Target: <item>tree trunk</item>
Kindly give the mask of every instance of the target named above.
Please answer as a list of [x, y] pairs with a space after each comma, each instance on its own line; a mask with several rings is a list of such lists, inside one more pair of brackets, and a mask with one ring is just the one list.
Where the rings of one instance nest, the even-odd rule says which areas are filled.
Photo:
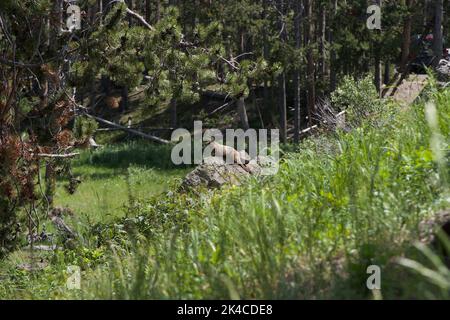
[[[298, 143], [300, 139], [301, 119], [301, 70], [298, 66], [294, 72], [294, 142]], [[297, 50], [301, 49], [302, 45], [301, 30], [301, 23], [303, 11], [302, 5], [301, 1], [296, 1], [295, 10], [294, 26], [295, 38], [295, 46]]]
[[[266, 78], [264, 81], [263, 95], [264, 101], [263, 105], [264, 107], [264, 113], [267, 113], [270, 107], [270, 95], [268, 85], [269, 87], [269, 82]], [[263, 37], [263, 56], [266, 61], [268, 61], [269, 57], [269, 47], [268, 38], [267, 34], [268, 34], [267, 28], [265, 23], [263, 28], [264, 32]], [[263, 0], [263, 15], [264, 19], [268, 19], [267, 9], [269, 0]]]
[[388, 61], [386, 61], [384, 67], [384, 84], [387, 85], [390, 83], [390, 62]]
[[172, 128], [176, 128], [177, 126], [177, 102], [176, 98], [172, 98], [171, 101], [171, 126]]
[[[287, 116], [286, 93], [286, 78], [285, 69], [279, 76], [278, 79], [278, 97], [279, 101], [278, 101], [280, 116], [280, 139], [284, 144], [287, 140]], [[287, 37], [286, 30], [287, 26], [283, 24], [285, 23], [280, 18], [279, 25], [279, 29], [282, 30], [281, 35], [281, 41], [285, 42]], [[285, 13], [285, 5], [284, 0], [278, 0], [278, 7], [279, 11], [284, 17]], [[285, 68], [287, 66], [282, 66]]]
[[308, 121], [311, 127], [313, 124], [313, 118], [316, 112], [315, 103], [316, 98], [315, 93], [315, 67], [313, 51], [313, 9], [313, 0], [306, 0], [306, 7], [307, 19], [306, 24], [307, 50], [307, 85], [308, 93], [307, 97], [308, 113]]
[[236, 102], [238, 115], [239, 116], [242, 128], [242, 129], [246, 130], [249, 129], [249, 125], [248, 120], [245, 103], [245, 99], [244, 97], [240, 97]]
[[103, 23], [103, 0], [98, 0], [98, 3], [97, 7], [98, 5], [99, 21], [100, 25], [104, 24]]
[[381, 94], [382, 82], [382, 68], [380, 55], [379, 48], [377, 48], [375, 54], [374, 61], [375, 59], [374, 65], [375, 63], [374, 78], [375, 86], [378, 93]]
[[[380, 97], [381, 97], [382, 82], [382, 75], [381, 54], [381, 48], [382, 44], [381, 43], [378, 39], [374, 45], [375, 52], [374, 53], [374, 63], [375, 67], [374, 74], [374, 80], [376, 89]], [[376, 2], [378, 6], [382, 7], [382, 0], [377, 0]], [[381, 35], [381, 30], [374, 30], [374, 32], [379, 32]]]
[[121, 112], [128, 110], [129, 98], [129, 92], [128, 88], [124, 86], [121, 91], [121, 97], [120, 108]]
[[435, 0], [435, 17], [434, 30], [433, 51], [436, 58], [434, 62], [434, 66], [437, 66], [442, 57], [443, 53], [443, 33], [442, 29], [443, 15], [443, 0]]
[[161, 18], [161, 0], [156, 0], [156, 7], [155, 18], [155, 22], [159, 22]]
[[325, 59], [326, 53], [325, 49], [326, 41], [326, 9], [324, 5], [320, 5], [319, 38], [319, 69], [319, 73], [321, 78], [325, 78], [326, 74], [326, 57]]
[[[406, 17], [404, 21], [403, 34], [402, 53], [400, 67], [400, 72], [404, 75], [407, 71], [407, 67], [409, 60], [411, 40], [412, 19], [412, 15], [410, 12], [407, 17]], [[406, 0], [406, 5], [408, 9], [409, 11], [414, 4], [414, 0]]]
[[[334, 47], [333, 48], [334, 40], [334, 25], [332, 31], [331, 29], [329, 40], [331, 48], [330, 57], [330, 61], [331, 65], [330, 70], [330, 92], [334, 92], [336, 88], [337, 84], [337, 62], [336, 51]], [[337, 10], [338, 4], [337, 0], [333, 0], [333, 20], [336, 19], [337, 14]], [[335, 24], [335, 20], [334, 23], [332, 24]]]
[[281, 142], [285, 143], [287, 140], [287, 116], [286, 95], [286, 81], [285, 74], [284, 72], [279, 76], [278, 80], [279, 90], [279, 97], [280, 119], [280, 138]]
[[145, 0], [145, 17], [146, 21], [150, 23], [151, 15], [151, 0]]

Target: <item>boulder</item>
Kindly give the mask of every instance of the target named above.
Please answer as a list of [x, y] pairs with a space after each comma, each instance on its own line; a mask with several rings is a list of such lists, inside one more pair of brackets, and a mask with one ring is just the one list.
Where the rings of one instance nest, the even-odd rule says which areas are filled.
[[436, 70], [437, 74], [438, 81], [446, 83], [446, 82], [450, 82], [450, 61], [445, 59], [441, 59], [443, 60], [440, 60], [439, 64]]
[[245, 166], [245, 170], [240, 164], [226, 164], [222, 158], [215, 157], [205, 158], [204, 163], [200, 165], [187, 175], [183, 181], [181, 188], [186, 190], [202, 186], [209, 188], [218, 188], [225, 184], [239, 185], [244, 180], [252, 176], [264, 175], [263, 169], [270, 167], [273, 162], [271, 158], [262, 156], [258, 156], [257, 158], [250, 161]]
[[444, 210], [438, 212], [428, 219], [424, 220], [419, 223], [419, 233], [420, 241], [427, 244], [431, 244], [436, 241], [436, 235], [439, 230], [446, 234], [450, 237], [450, 210]]

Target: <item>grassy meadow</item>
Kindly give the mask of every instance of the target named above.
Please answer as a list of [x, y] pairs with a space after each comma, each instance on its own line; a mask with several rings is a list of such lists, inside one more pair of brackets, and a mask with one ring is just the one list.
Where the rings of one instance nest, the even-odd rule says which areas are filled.
[[[324, 133], [307, 139], [295, 150], [284, 153], [279, 173], [271, 177], [253, 178], [242, 186], [230, 186], [217, 190], [198, 190], [194, 193], [177, 193], [179, 180], [189, 169], [174, 169], [155, 147], [136, 142], [83, 154], [74, 164], [74, 173], [82, 177], [83, 182], [73, 197], [68, 195], [61, 184], [58, 189], [57, 204], [71, 206], [81, 218], [80, 238], [75, 248], [47, 253], [16, 252], [0, 264], [0, 298], [153, 299], [284, 299], [343, 299], [450, 298], [450, 272], [438, 256], [417, 242], [421, 237], [420, 224], [440, 212], [448, 212], [450, 199], [449, 186], [450, 90], [438, 92], [431, 88], [423, 99], [406, 110], [391, 102], [384, 102], [380, 110], [351, 132]], [[82, 267], [82, 290], [68, 290], [65, 285], [68, 264]], [[381, 269], [381, 290], [370, 291], [366, 286], [368, 265], [378, 265]], [[48, 265], [40, 271], [28, 272], [16, 267], [26, 259], [47, 261]]]
[[85, 217], [91, 222], [108, 222], [124, 216], [125, 212], [124, 208], [133, 199], [143, 199], [166, 192], [175, 178], [181, 178], [189, 171], [185, 169], [175, 168], [170, 165], [170, 149], [165, 150], [161, 148], [158, 149], [144, 141], [139, 142], [130, 142], [104, 148], [95, 152], [87, 151], [82, 154], [80, 158], [75, 161], [72, 168], [72, 174], [81, 181], [81, 185], [74, 194], [70, 194], [65, 187], [67, 183], [66, 179], [58, 182], [55, 200], [57, 206], [65, 206], [73, 209], [77, 214]]

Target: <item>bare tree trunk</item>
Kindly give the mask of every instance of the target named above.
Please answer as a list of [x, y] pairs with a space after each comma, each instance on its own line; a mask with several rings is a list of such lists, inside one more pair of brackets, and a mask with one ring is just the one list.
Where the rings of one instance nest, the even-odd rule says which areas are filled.
[[285, 73], [283, 72], [278, 78], [279, 93], [279, 97], [280, 119], [280, 138], [281, 142], [286, 142], [287, 140], [287, 115], [286, 94], [286, 82]]
[[[298, 68], [294, 71], [294, 142], [298, 143], [300, 139], [301, 117], [301, 72], [300, 67], [296, 67]], [[296, 49], [301, 49], [302, 45], [301, 30], [301, 23], [303, 11], [302, 5], [301, 1], [296, 1], [295, 8], [294, 28], [295, 36], [295, 45]]]
[[443, 32], [442, 28], [443, 18], [443, 0], [435, 0], [435, 18], [434, 29], [433, 34], [434, 32], [433, 48], [434, 54], [436, 57], [434, 64], [436, 66], [437, 66], [442, 57], [443, 53]]
[[[374, 80], [376, 89], [379, 95], [380, 96], [381, 96], [382, 80], [382, 75], [381, 54], [381, 45], [380, 41], [376, 41], [376, 43], [374, 43], [374, 64], [375, 68], [374, 73]], [[382, 0], [377, 0], [376, 2], [378, 6], [382, 7]], [[374, 32], [378, 32], [381, 33], [381, 30], [374, 30]]]
[[382, 82], [382, 68], [380, 55], [379, 48], [377, 48], [375, 54], [375, 60], [374, 65], [375, 63], [374, 78], [375, 86], [378, 93], [381, 94]]
[[156, 22], [159, 22], [161, 18], [161, 0], [156, 0], [156, 9], [155, 18]]
[[240, 119], [242, 128], [245, 130], [249, 129], [249, 125], [248, 120], [245, 103], [245, 99], [242, 95], [236, 102], [238, 115]]
[[313, 51], [313, 0], [306, 0], [306, 8], [307, 16], [306, 27], [307, 47], [307, 85], [308, 93], [307, 97], [308, 113], [308, 120], [311, 127], [313, 124], [313, 118], [316, 112], [315, 103], [316, 98], [315, 93], [315, 67]]
[[177, 102], [176, 98], [172, 98], [171, 101], [171, 126], [172, 128], [176, 128], [177, 126]]
[[[270, 95], [268, 87], [268, 82], [265, 78], [264, 83], [263, 95], [264, 101], [264, 109], [266, 113], [269, 110], [270, 104]], [[269, 47], [266, 24], [264, 24], [263, 45], [263, 56], [265, 60], [269, 60]], [[263, 13], [264, 19], [268, 19], [267, 9], [269, 0], [263, 0]]]
[[146, 21], [150, 23], [151, 13], [151, 0], [145, 0], [145, 17]]
[[322, 5], [320, 8], [319, 30], [319, 69], [320, 77], [325, 77], [326, 73], [326, 60], [325, 58], [326, 54], [325, 50], [326, 34], [326, 10], [325, 6]]
[[388, 61], [386, 61], [384, 67], [384, 84], [387, 85], [390, 83], [390, 62]]
[[50, 160], [46, 163], [45, 180], [45, 186], [46, 184], [45, 195], [46, 199], [49, 206], [51, 208], [53, 207], [55, 191], [56, 189], [56, 177], [54, 167]]
[[[283, 72], [279, 75], [278, 80], [278, 96], [279, 102], [278, 102], [280, 114], [280, 139], [284, 144], [287, 140], [287, 116], [286, 93], [286, 75], [284, 69]], [[286, 30], [287, 26], [283, 24], [285, 23], [280, 17], [279, 25], [279, 29], [282, 30], [281, 35], [281, 41], [284, 42], [286, 41], [286, 35], [287, 37]], [[285, 0], [278, 0], [279, 10], [284, 17], [285, 11]]]
[[100, 25], [104, 24], [103, 23], [103, 0], [98, 0], [98, 9], [99, 17]]
[[[406, 18], [405, 18], [404, 22], [403, 33], [402, 54], [400, 66], [400, 70], [402, 74], [406, 73], [407, 72], [407, 68], [410, 52], [411, 39], [412, 19], [412, 15], [410, 12]], [[408, 9], [409, 11], [414, 4], [414, 0], [406, 0], [406, 5]]]
[[[330, 33], [329, 41], [331, 46], [330, 59], [331, 66], [330, 69], [330, 92], [331, 92], [335, 91], [337, 84], [337, 69], [336, 65], [337, 61], [336, 52], [335, 48], [333, 47], [334, 39], [334, 34], [335, 30], [333, 28]], [[337, 8], [338, 4], [337, 0], [333, 0], [333, 19], [335, 19], [337, 14]]]
[[[129, 9], [134, 10], [134, 4], [133, 0], [128, 0], [126, 1], [129, 8]], [[128, 20], [129, 26], [132, 26], [133, 24], [133, 20], [132, 16], [128, 15]]]
[[129, 100], [129, 91], [127, 87], [125, 86], [123, 86], [121, 92], [121, 99], [120, 106], [121, 112], [128, 110]]

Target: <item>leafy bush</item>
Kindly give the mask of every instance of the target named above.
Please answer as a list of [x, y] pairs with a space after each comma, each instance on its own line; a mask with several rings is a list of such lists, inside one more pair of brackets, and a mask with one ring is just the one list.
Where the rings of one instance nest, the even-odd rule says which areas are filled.
[[372, 81], [372, 77], [368, 76], [360, 80], [356, 80], [350, 76], [345, 76], [342, 81], [339, 87], [332, 93], [331, 100], [334, 106], [339, 109], [348, 111], [346, 119], [351, 126], [360, 126], [363, 120], [380, 112], [382, 107], [382, 103], [379, 98], [379, 96]]

